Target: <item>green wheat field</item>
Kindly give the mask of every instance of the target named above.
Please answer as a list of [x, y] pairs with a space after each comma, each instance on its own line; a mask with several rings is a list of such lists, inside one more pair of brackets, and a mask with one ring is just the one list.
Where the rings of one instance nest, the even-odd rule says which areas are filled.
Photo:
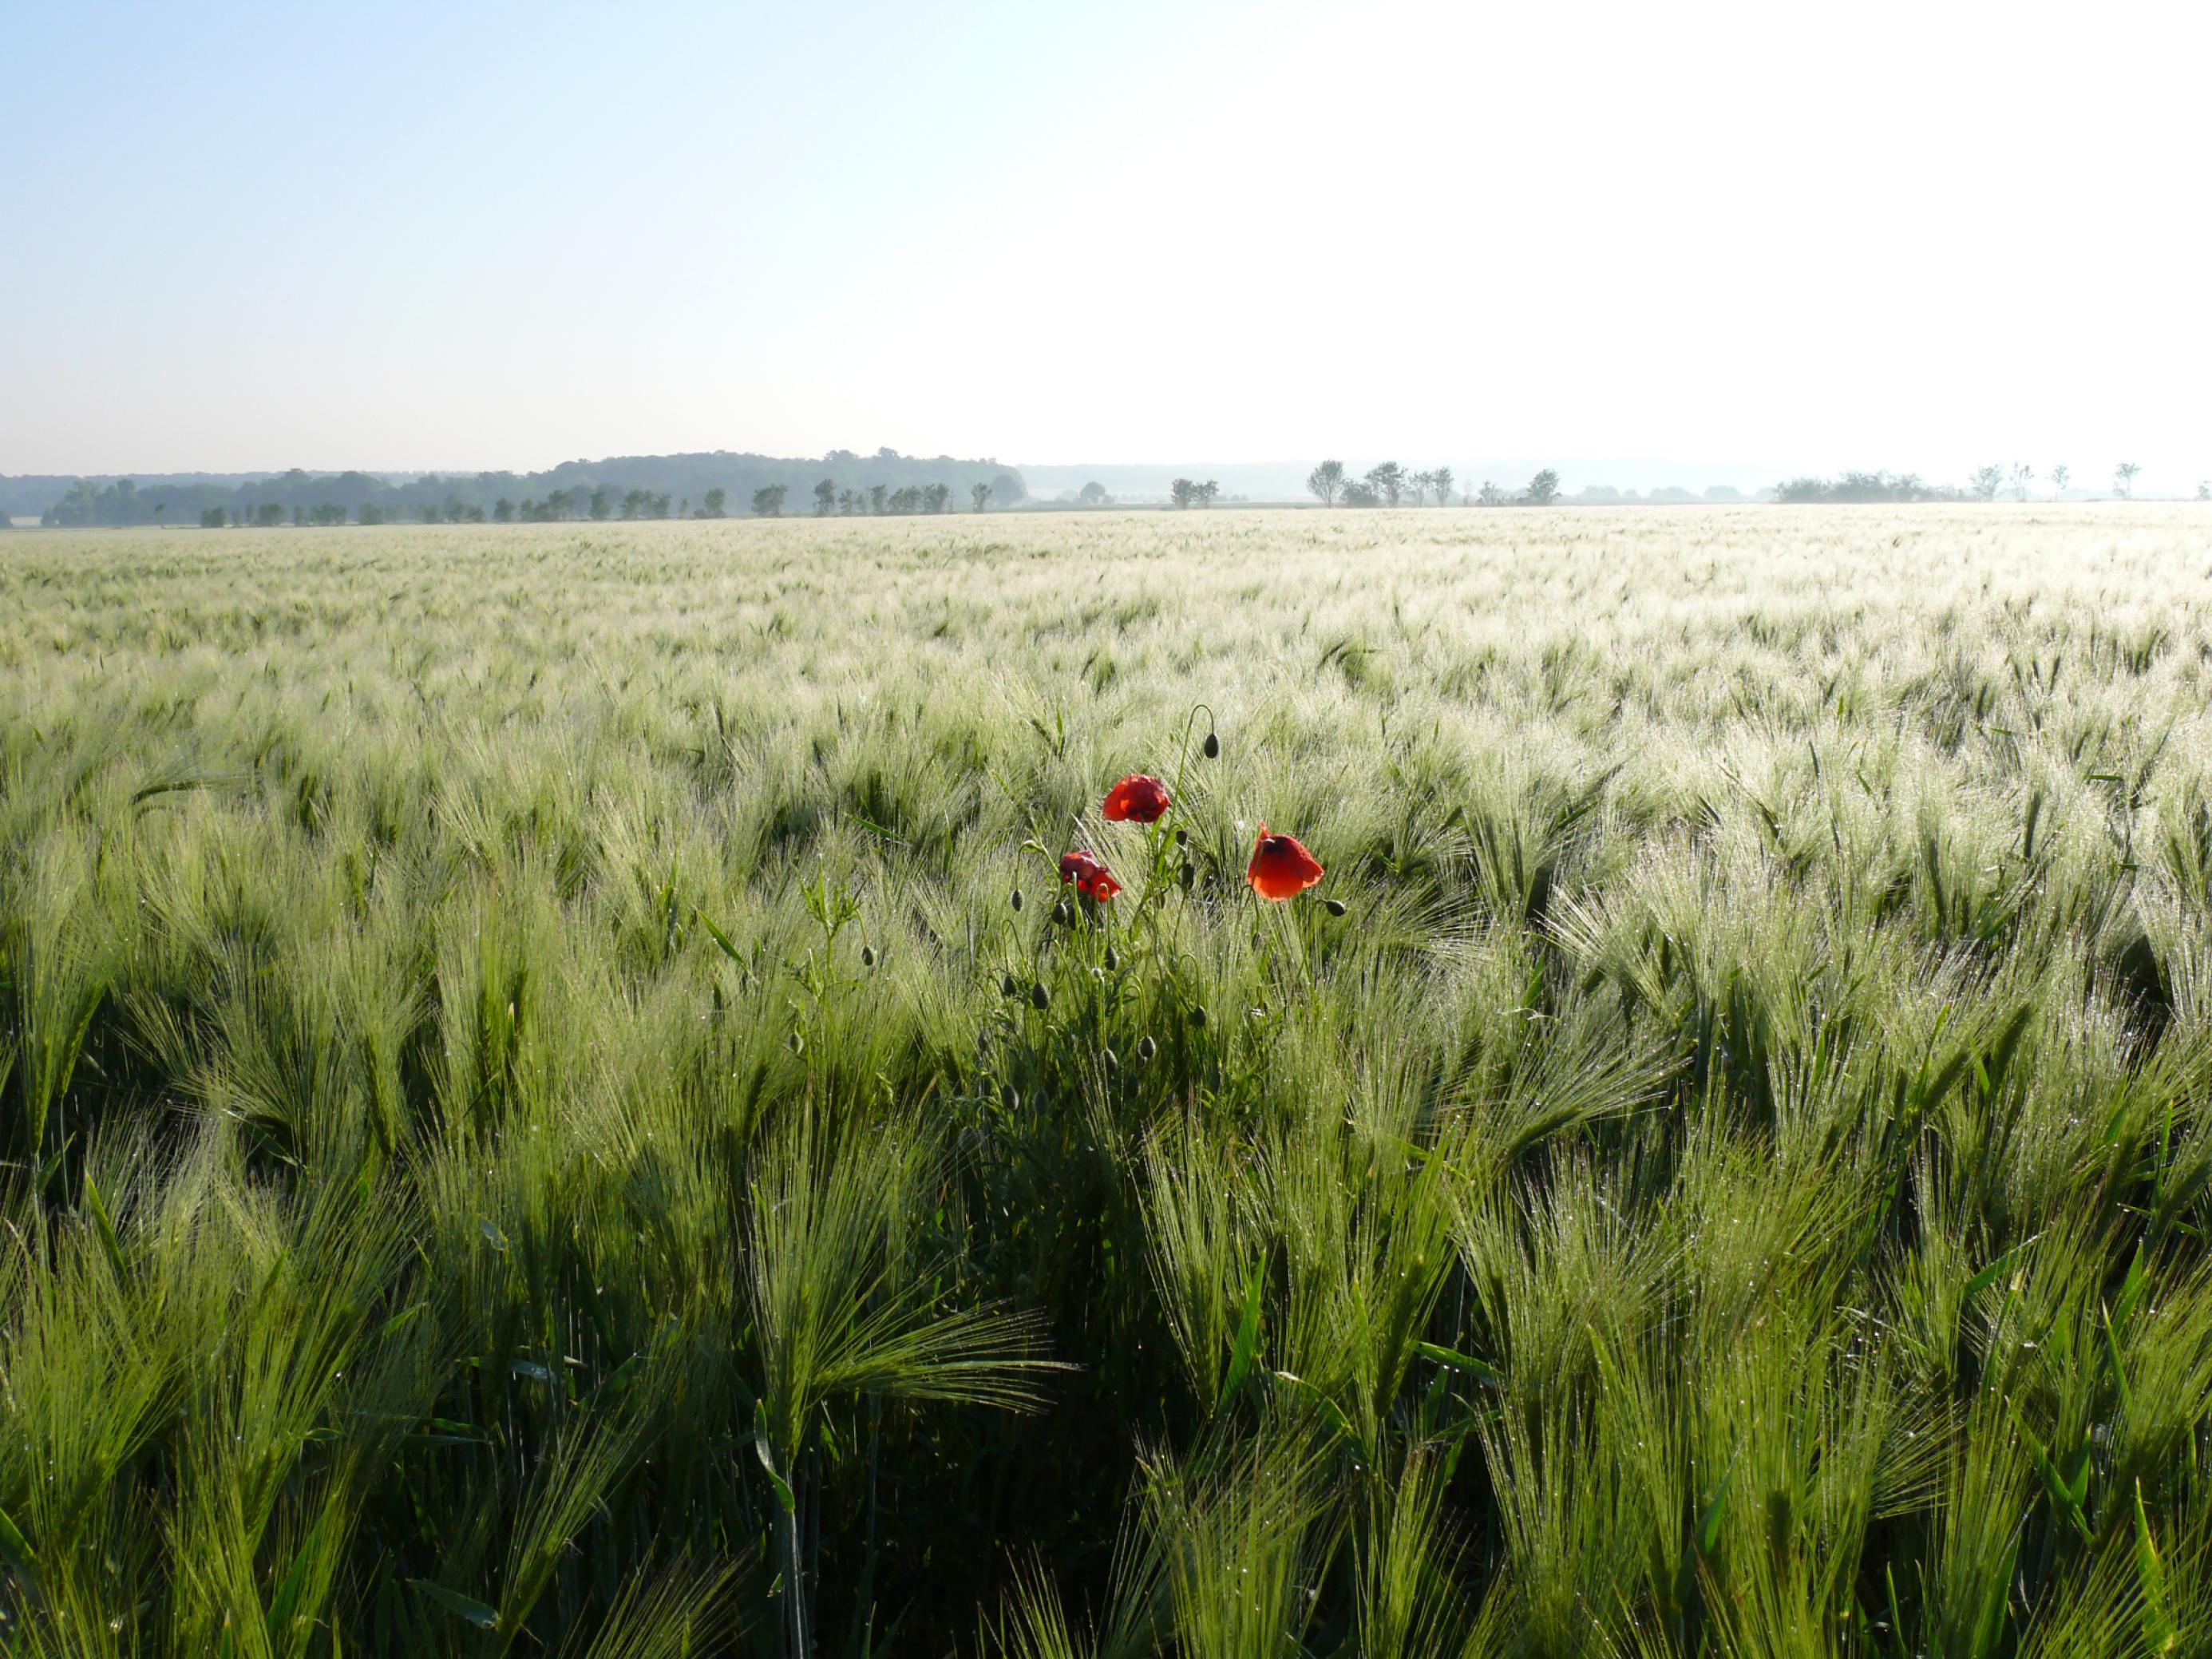
[[[1008, 1659], [1485, 1659], [1488, 1656], [2113, 1656], [2212, 1652], [2212, 509], [2127, 504], [2080, 507], [1205, 513], [209, 532], [42, 532], [0, 537], [0, 1652], [46, 1656], [1006, 1656]], [[1245, 882], [1260, 821], [1310, 848], [1326, 878], [1279, 904]], [[1142, 771], [1175, 798], [1155, 826], [1103, 820], [1106, 789]], [[1065, 852], [1092, 852], [1122, 889], [1102, 904], [1060, 883]]]

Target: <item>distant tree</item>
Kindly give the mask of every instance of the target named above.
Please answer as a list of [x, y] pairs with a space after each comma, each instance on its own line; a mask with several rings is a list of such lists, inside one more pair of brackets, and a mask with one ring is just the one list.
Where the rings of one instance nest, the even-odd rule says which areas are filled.
[[726, 512], [727, 491], [722, 487], [710, 489], [705, 493], [702, 512], [703, 516], [714, 519], [725, 518]]
[[416, 504], [416, 512], [420, 520], [425, 524], [433, 524], [438, 521], [439, 509], [434, 503], [423, 502]]
[[312, 522], [317, 526], [327, 527], [343, 525], [346, 520], [346, 510], [340, 505], [326, 503], [319, 505], [312, 512]]
[[836, 484], [832, 479], [823, 478], [814, 486], [812, 491], [816, 504], [815, 510], [817, 516], [828, 516], [831, 511], [835, 501]]
[[672, 496], [670, 493], [664, 492], [650, 496], [651, 516], [657, 519], [665, 520], [671, 516], [672, 507]]
[[1340, 460], [1325, 459], [1312, 470], [1306, 481], [1306, 488], [1319, 499], [1326, 507], [1336, 505], [1345, 486], [1346, 477], [1346, 470]]
[[1454, 474], [1449, 467], [1438, 467], [1429, 475], [1431, 485], [1437, 494], [1437, 505], [1441, 506], [1450, 506], [1455, 483]]
[[883, 483], [869, 486], [868, 494], [871, 513], [874, 515], [880, 516], [887, 514], [890, 487]]
[[283, 523], [283, 509], [281, 503], [262, 503], [256, 510], [255, 523], [257, 527], [267, 528], [279, 526]]
[[970, 486], [970, 494], [975, 511], [979, 514], [986, 511], [993, 492], [989, 483], [977, 482]]
[[2122, 462], [2115, 467], [2113, 477], [2113, 487], [2116, 494], [2124, 499], [2130, 497], [2134, 482], [2141, 469], [2139, 465], [2132, 462]]
[[2032, 468], [2024, 463], [2015, 462], [2011, 466], [2009, 475], [2010, 483], [2015, 500], [2024, 502], [2029, 498], [2030, 487], [2034, 476]]
[[1177, 477], [1171, 482], [1170, 494], [1172, 503], [1177, 509], [1187, 509], [1196, 497], [1198, 487], [1194, 481], [1186, 477]]
[[992, 493], [991, 499], [1002, 506], [1011, 507], [1018, 504], [1026, 498], [1027, 491], [1024, 483], [1017, 473], [1009, 471], [997, 473], [989, 481]]
[[782, 508], [787, 492], [787, 487], [780, 483], [765, 486], [755, 490], [751, 498], [753, 513], [757, 516], [781, 516]]
[[304, 526], [307, 521], [305, 507], [295, 504], [292, 509], [292, 523], [295, 527]]
[[922, 493], [927, 511], [933, 514], [941, 514], [948, 509], [953, 492], [951, 483], [939, 482], [929, 484]]
[[228, 516], [226, 509], [220, 506], [206, 507], [199, 514], [199, 523], [203, 529], [219, 529], [225, 526]]
[[2050, 468], [2047, 476], [2052, 486], [2055, 495], [2063, 497], [2067, 489], [2070, 476], [2070, 468], [2063, 464], [2056, 464]]
[[1978, 468], [1969, 480], [1968, 491], [1974, 498], [1984, 501], [1993, 501], [2005, 481], [2005, 469], [1999, 465], [1990, 465]]
[[1480, 487], [1475, 497], [1476, 504], [1487, 507], [1497, 507], [1509, 504], [1510, 498], [1503, 489], [1493, 482], [1486, 480]]
[[1102, 484], [1096, 481], [1091, 481], [1083, 485], [1078, 495], [1079, 501], [1086, 507], [1097, 507], [1110, 503], [1112, 499]]
[[1406, 474], [1405, 487], [1413, 498], [1413, 504], [1417, 507], [1426, 505], [1428, 493], [1431, 486], [1433, 475], [1429, 471], [1417, 471]]
[[689, 495], [685, 495], [682, 499], [678, 509], [678, 517], [689, 517], [690, 514], [690, 507]]
[[1541, 507], [1552, 504], [1557, 500], [1559, 491], [1559, 477], [1554, 470], [1544, 469], [1534, 475], [1521, 499], [1526, 504]]
[[1217, 481], [1208, 480], [1195, 486], [1194, 498], [1200, 507], [1210, 507], [1219, 493], [1220, 487]]
[[1364, 483], [1389, 506], [1397, 507], [1405, 483], [1405, 470], [1395, 461], [1385, 461], [1370, 469], [1364, 476]]
[[562, 489], [550, 491], [544, 501], [545, 516], [554, 520], [565, 520], [570, 514], [574, 503], [574, 494], [570, 489]]
[[840, 490], [837, 500], [839, 516], [853, 516], [860, 509], [864, 499], [858, 492], [849, 487]]
[[2212, 501], [2212, 479], [2199, 482], [2197, 490], [2196, 499], [2201, 501]]
[[502, 496], [495, 504], [492, 515], [495, 521], [504, 523], [512, 521], [515, 514], [515, 504], [510, 500]]
[[1375, 507], [1382, 505], [1382, 498], [1377, 491], [1363, 480], [1347, 477], [1341, 488], [1342, 503], [1348, 507]]
[[605, 520], [611, 515], [611, 503], [610, 492], [605, 487], [594, 487], [589, 496], [588, 509], [591, 518], [595, 520]]
[[386, 521], [386, 509], [381, 506], [372, 502], [364, 502], [357, 511], [358, 521], [364, 526], [380, 526]]
[[633, 488], [625, 493], [620, 503], [619, 516], [624, 520], [633, 520], [641, 516], [648, 500], [647, 493], [641, 488]]

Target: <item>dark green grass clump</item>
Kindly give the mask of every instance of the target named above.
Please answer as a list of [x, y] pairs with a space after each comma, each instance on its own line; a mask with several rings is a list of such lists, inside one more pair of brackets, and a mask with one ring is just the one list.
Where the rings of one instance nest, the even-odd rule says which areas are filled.
[[[2184, 509], [1322, 516], [244, 534], [37, 536], [0, 554], [0, 1649], [22, 1656], [679, 1655], [1361, 1656], [2082, 1656], [2212, 1650], [2212, 517]], [[1328, 867], [1313, 893], [1262, 906], [1242, 875], [1261, 818]], [[1104, 787], [1140, 769], [1176, 787], [1157, 829], [1100, 821]], [[1084, 846], [1124, 885], [1103, 906], [1060, 888], [1055, 858]]]

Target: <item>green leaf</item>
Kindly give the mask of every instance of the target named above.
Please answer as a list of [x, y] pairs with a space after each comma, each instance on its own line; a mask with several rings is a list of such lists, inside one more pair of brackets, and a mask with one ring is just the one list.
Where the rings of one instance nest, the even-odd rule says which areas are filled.
[[1733, 1462], [1723, 1474], [1712, 1498], [1701, 1516], [1698, 1530], [1698, 1546], [1700, 1554], [1711, 1557], [1717, 1546], [1720, 1526], [1723, 1516], [1732, 1480], [1734, 1466]]
[[754, 1445], [759, 1462], [769, 1478], [783, 1511], [787, 1516], [794, 1515], [797, 1508], [795, 1492], [775, 1467], [769, 1443], [764, 1401], [756, 1401]]
[[2135, 1488], [2133, 1508], [2136, 1533], [2134, 1559], [2143, 1597], [2142, 1627], [2146, 1650], [2155, 1656], [2177, 1652], [2180, 1642], [2167, 1602], [2163, 1568], [2149, 1528], [2139, 1479]]
[[1271, 1373], [1278, 1381], [1286, 1384], [1314, 1403], [1331, 1426], [1340, 1437], [1358, 1445], [1358, 1441], [1349, 1423], [1336, 1403], [1315, 1385], [1287, 1371], [1276, 1370]]
[[497, 1630], [499, 1622], [496, 1610], [483, 1602], [428, 1581], [410, 1578], [410, 1586], [478, 1629], [489, 1632]]
[[746, 968], [746, 962], [729, 937], [709, 918], [701, 910], [695, 907], [692, 913], [727, 958], [741, 969]]
[[0, 1548], [25, 1567], [35, 1566], [38, 1557], [25, 1535], [4, 1510], [0, 1509]]
[[2043, 1445], [2026, 1425], [2015, 1407], [2013, 1411], [2016, 1424], [2055, 1504], [2069, 1521], [2083, 1540], [2094, 1544], [2094, 1535], [2081, 1509], [2081, 1495], [2086, 1495], [2087, 1469], [2086, 1464], [2081, 1468], [2080, 1495], [2052, 1462]]
[[1506, 1377], [1495, 1368], [1471, 1356], [1441, 1345], [1425, 1341], [1415, 1343], [1416, 1351], [1431, 1360], [1470, 1375], [1490, 1387], [1502, 1390], [1506, 1387]]
[[84, 1197], [92, 1213], [106, 1253], [118, 1279], [126, 1278], [125, 1263], [118, 1237], [103, 1199], [88, 1169], [83, 1177]]
[[508, 1241], [501, 1230], [489, 1218], [480, 1218], [479, 1225], [482, 1235], [495, 1250], [505, 1252], [508, 1248]]
[[1240, 1325], [1216, 1410], [1225, 1410], [1230, 1401], [1247, 1377], [1256, 1350], [1261, 1322], [1262, 1295], [1266, 1264], [1264, 1257], [1255, 1264], [1246, 1292]]
[[2016, 1260], [2022, 1254], [2040, 1237], [2039, 1234], [2023, 1241], [2000, 1255], [1967, 1281], [1962, 1293], [1961, 1302], [1970, 1301], [1980, 1292], [1993, 1285]]
[[320, 1539], [333, 1518], [334, 1511], [326, 1508], [301, 1543], [292, 1564], [270, 1601], [266, 1617], [266, 1626], [272, 1646], [284, 1645], [281, 1638], [291, 1625], [298, 1600]]

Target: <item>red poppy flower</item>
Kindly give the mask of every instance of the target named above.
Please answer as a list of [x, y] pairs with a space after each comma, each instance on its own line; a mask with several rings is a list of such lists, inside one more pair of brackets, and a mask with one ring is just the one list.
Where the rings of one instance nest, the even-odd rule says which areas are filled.
[[1079, 892], [1101, 902], [1110, 901], [1121, 889], [1103, 864], [1090, 853], [1079, 850], [1064, 854], [1059, 863], [1062, 882], [1073, 884]]
[[1156, 777], [1139, 774], [1124, 777], [1109, 790], [1102, 806], [1104, 817], [1110, 821], [1133, 821], [1147, 824], [1157, 822], [1171, 805], [1171, 795], [1164, 782]]
[[1271, 836], [1262, 820], [1254, 853], [1248, 866], [1248, 882], [1260, 896], [1269, 901], [1285, 901], [1322, 880], [1324, 869], [1297, 839], [1285, 835]]

